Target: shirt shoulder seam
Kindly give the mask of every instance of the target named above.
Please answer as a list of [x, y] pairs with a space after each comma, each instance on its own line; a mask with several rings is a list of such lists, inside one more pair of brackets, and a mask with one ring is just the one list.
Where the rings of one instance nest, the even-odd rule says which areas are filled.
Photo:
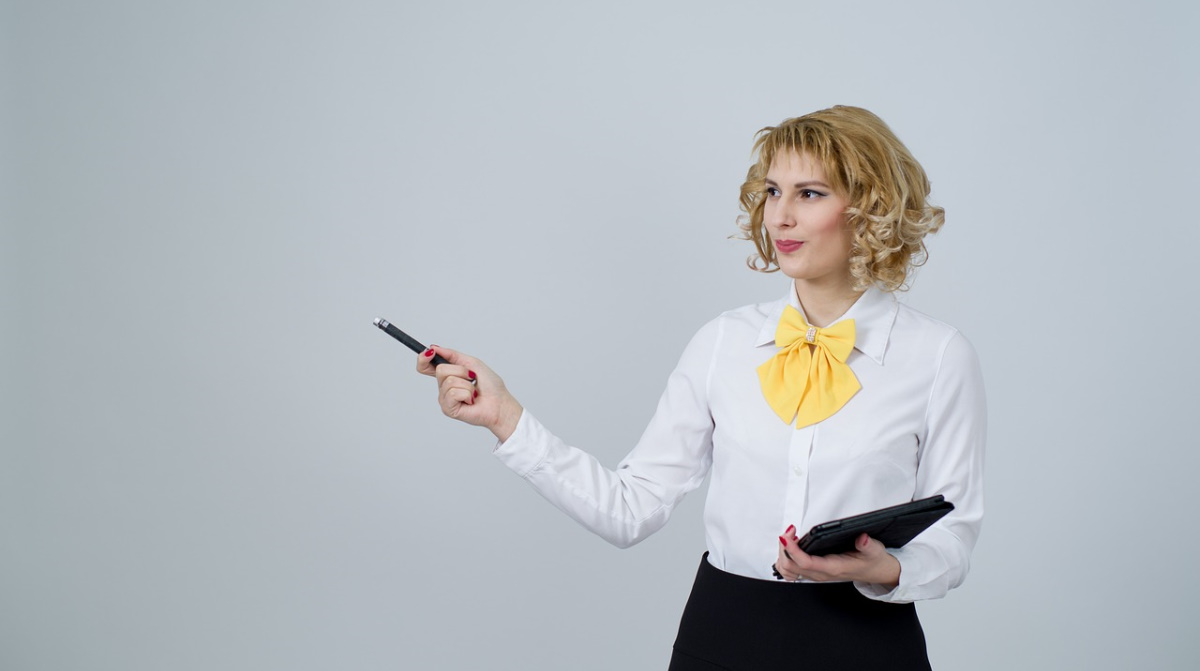
[[949, 347], [950, 342], [961, 334], [957, 329], [942, 322], [938, 322], [949, 328], [949, 332], [942, 342], [939, 347], [937, 359], [937, 366], [930, 385], [930, 389], [927, 399], [923, 421], [926, 437], [928, 437], [929, 426], [930, 422], [929, 415], [933, 405], [933, 398], [939, 382], [944, 365], [946, 352]]

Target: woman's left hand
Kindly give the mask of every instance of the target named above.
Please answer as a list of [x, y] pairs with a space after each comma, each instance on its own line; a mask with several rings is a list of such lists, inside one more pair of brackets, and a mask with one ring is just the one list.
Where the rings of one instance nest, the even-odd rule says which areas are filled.
[[846, 553], [821, 556], [809, 555], [800, 549], [794, 526], [788, 528], [780, 540], [776, 569], [788, 582], [803, 579], [818, 581], [857, 581], [894, 587], [898, 584], [901, 568], [897, 559], [885, 550], [883, 544], [864, 533], [856, 539], [855, 550]]

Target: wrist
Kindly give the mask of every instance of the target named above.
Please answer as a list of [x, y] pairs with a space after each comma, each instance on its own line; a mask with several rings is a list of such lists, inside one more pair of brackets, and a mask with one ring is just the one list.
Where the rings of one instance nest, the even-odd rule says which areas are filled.
[[901, 566], [898, 560], [890, 553], [884, 552], [880, 561], [876, 566], [869, 581], [870, 582], [881, 585], [889, 589], [893, 589], [898, 586], [901, 572]]
[[510, 437], [515, 430], [523, 412], [523, 408], [513, 397], [508, 396], [501, 405], [497, 415], [497, 421], [488, 428], [499, 441], [503, 443]]

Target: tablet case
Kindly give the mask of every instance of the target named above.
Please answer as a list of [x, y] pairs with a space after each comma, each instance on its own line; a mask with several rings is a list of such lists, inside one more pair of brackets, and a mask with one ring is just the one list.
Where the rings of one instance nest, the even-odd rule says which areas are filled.
[[855, 539], [864, 532], [883, 543], [885, 547], [896, 548], [903, 546], [939, 519], [954, 509], [953, 504], [945, 500], [941, 494], [931, 497], [821, 524], [815, 526], [799, 540], [800, 549], [811, 555], [822, 555], [848, 552], [854, 550]]

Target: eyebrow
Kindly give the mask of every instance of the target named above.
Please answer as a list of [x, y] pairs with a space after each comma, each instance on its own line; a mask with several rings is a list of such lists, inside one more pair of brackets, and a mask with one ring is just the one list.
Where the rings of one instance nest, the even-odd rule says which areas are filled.
[[[793, 188], [798, 189], [811, 187], [815, 186], [830, 189], [832, 188], [828, 185], [818, 180], [812, 180], [808, 181], [794, 183]], [[765, 183], [774, 186], [778, 186], [778, 183], [769, 178], [765, 178]]]

